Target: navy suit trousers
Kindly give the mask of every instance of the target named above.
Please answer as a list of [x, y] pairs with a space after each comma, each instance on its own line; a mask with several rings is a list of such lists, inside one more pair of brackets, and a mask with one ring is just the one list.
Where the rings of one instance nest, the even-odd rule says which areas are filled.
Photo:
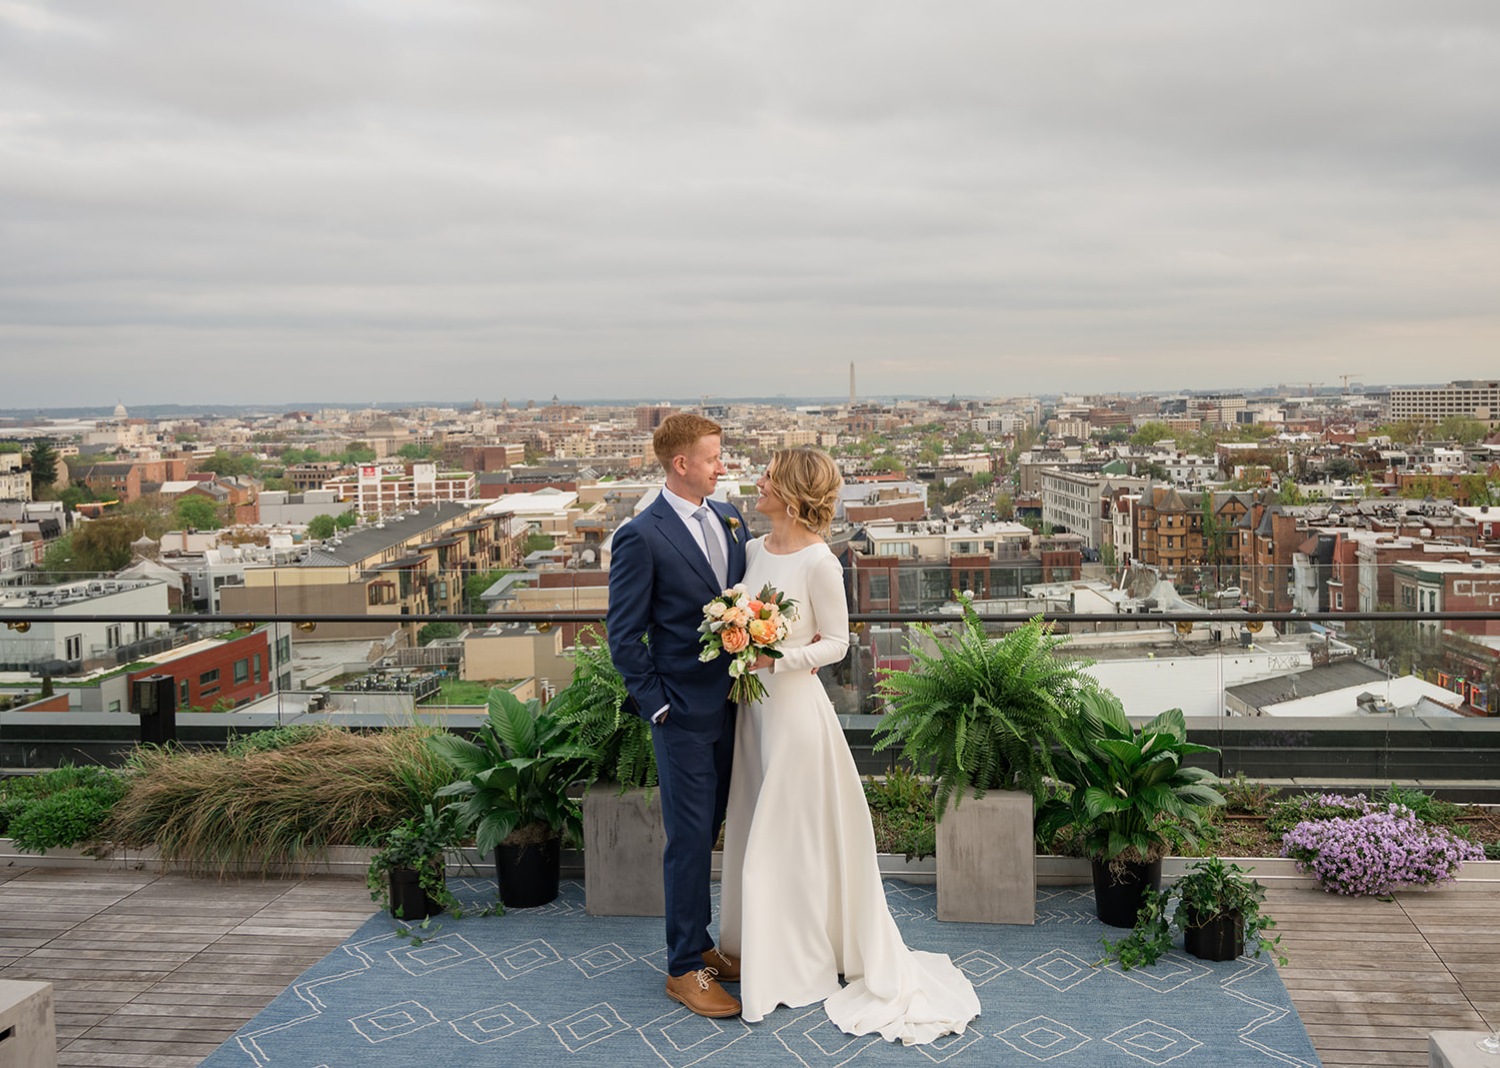
[[720, 730], [687, 730], [669, 714], [665, 722], [652, 726], [667, 843], [664, 856], [665, 898], [669, 976], [678, 976], [704, 967], [702, 953], [715, 944], [707, 931], [711, 921], [711, 854], [725, 817], [734, 744], [736, 706], [727, 703]]

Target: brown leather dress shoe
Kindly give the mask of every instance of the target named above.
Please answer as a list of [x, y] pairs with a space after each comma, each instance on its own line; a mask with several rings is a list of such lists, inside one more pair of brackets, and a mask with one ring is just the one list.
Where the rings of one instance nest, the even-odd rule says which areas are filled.
[[713, 947], [703, 953], [704, 964], [716, 971], [716, 977], [722, 982], [739, 982], [741, 975], [741, 964], [739, 958], [728, 955], [717, 947]]
[[713, 968], [706, 968], [673, 977], [669, 976], [666, 981], [666, 993], [670, 998], [683, 1004], [693, 1012], [704, 1017], [720, 1018], [740, 1015], [741, 1007], [739, 1001], [727, 993], [716, 980]]

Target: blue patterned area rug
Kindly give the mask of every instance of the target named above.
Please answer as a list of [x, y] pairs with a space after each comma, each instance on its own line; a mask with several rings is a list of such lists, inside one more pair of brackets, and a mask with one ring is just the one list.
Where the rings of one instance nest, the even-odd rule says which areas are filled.
[[[207, 1059], [202, 1068], [406, 1068], [420, 1064], [687, 1068], [694, 1065], [805, 1068], [939, 1063], [957, 1068], [1000, 1065], [1105, 1066], [1318, 1066], [1316, 1054], [1275, 968], [1263, 959], [1209, 964], [1175, 951], [1152, 968], [1121, 972], [1117, 965], [1095, 968], [1103, 932], [1088, 889], [1040, 888], [1036, 927], [940, 923], [935, 918], [935, 888], [892, 880], [884, 885], [894, 915], [910, 947], [948, 953], [975, 983], [984, 1011], [965, 1034], [910, 1048], [838, 1032], [818, 1005], [777, 1011], [758, 1024], [700, 1018], [667, 999], [663, 993], [665, 952], [661, 920], [587, 916], [580, 884], [568, 882], [556, 903], [503, 916], [452, 920], [418, 947], [397, 933], [390, 918], [377, 914]], [[452, 879], [449, 884], [461, 901], [494, 900], [494, 881]]]

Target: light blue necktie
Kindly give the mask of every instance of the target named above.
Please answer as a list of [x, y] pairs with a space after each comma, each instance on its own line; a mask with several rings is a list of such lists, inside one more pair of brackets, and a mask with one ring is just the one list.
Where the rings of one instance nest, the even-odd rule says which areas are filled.
[[709, 562], [722, 591], [727, 585], [727, 564], [715, 530], [710, 520], [711, 510], [705, 506], [701, 506], [692, 514], [698, 520], [703, 533]]

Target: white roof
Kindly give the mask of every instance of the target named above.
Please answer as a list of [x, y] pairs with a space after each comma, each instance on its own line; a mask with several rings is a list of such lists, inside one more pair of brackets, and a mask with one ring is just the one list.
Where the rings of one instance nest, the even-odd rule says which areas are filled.
[[[1453, 710], [1463, 702], [1457, 694], [1414, 676], [1403, 676], [1372, 684], [1366, 683], [1307, 697], [1264, 706], [1262, 711], [1265, 716], [1351, 716], [1358, 713], [1357, 697], [1363, 693], [1371, 693], [1379, 700], [1407, 715], [1458, 715]], [[1440, 713], [1434, 706], [1434, 702], [1446, 711]]]
[[546, 514], [564, 511], [576, 504], [578, 495], [575, 491], [560, 491], [550, 487], [537, 491], [504, 495], [485, 508], [483, 514], [489, 516], [511, 514]]

